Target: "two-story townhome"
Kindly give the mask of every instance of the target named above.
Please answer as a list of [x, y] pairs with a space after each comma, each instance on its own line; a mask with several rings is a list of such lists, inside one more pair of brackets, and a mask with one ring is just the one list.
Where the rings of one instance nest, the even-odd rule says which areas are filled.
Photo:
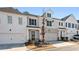
[[71, 14], [61, 19], [63, 21], [64, 21], [65, 26], [64, 26], [66, 29], [66, 36], [70, 39], [72, 39], [72, 36], [78, 33], [77, 32], [78, 23], [75, 17]]
[[4, 44], [17, 43], [24, 43], [25, 42], [27, 37], [26, 34], [26, 28], [27, 20], [27, 16], [21, 14], [19, 11], [12, 8], [0, 8], [0, 44]]
[[45, 19], [45, 40], [48, 41], [57, 40], [57, 31], [58, 31], [55, 25], [54, 19], [52, 18], [53, 16], [53, 12], [50, 10], [48, 10], [44, 12], [43, 16]]
[[76, 21], [78, 22], [77, 29], [77, 33], [79, 36], [79, 20]]
[[75, 17], [71, 14], [61, 19], [58, 19], [54, 18], [54, 22], [55, 22], [54, 26], [57, 27], [58, 33], [57, 31], [58, 35], [58, 39], [61, 40], [62, 40], [61, 37], [65, 37], [66, 39], [66, 36], [69, 40], [73, 38], [73, 35], [77, 34], [78, 23]]
[[60, 19], [54, 18], [53, 17], [54, 21], [54, 26], [57, 30], [57, 39], [60, 40], [61, 40], [61, 37], [66, 37], [66, 33], [65, 22]]
[[53, 16], [53, 12], [50, 10], [45, 11], [42, 16], [35, 15], [27, 13], [27, 14], [22, 13], [16, 9], [15, 9], [11, 7], [6, 7], [4, 8], [0, 8], [0, 44], [7, 44], [20, 43], [24, 43], [29, 41], [27, 40], [35, 40], [39, 39], [42, 40], [42, 36], [41, 32], [42, 34], [43, 18], [44, 20], [45, 25], [44, 23], [45, 37], [45, 41], [50, 41], [57, 40], [59, 38], [61, 41], [61, 37], [68, 37], [68, 39], [71, 39], [73, 35], [77, 34], [77, 25], [78, 25], [77, 21], [73, 15], [72, 14], [65, 17], [61, 19], [55, 18]]
[[41, 35], [39, 34], [41, 34], [41, 30], [39, 29], [41, 25], [41, 20], [40, 22], [41, 17], [36, 15], [29, 14], [25, 14], [21, 13], [17, 10], [13, 8], [0, 8], [0, 44], [4, 44], [17, 43], [24, 43], [28, 41], [30, 38], [32, 40], [37, 39], [41, 39]]

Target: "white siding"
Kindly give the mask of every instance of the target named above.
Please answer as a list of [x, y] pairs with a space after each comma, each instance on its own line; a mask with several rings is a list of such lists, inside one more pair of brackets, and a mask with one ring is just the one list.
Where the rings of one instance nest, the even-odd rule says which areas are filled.
[[[43, 17], [38, 16], [40, 17], [38, 17], [27, 15], [26, 16], [24, 15], [15, 14], [3, 12], [0, 12], [0, 22], [1, 20], [0, 27], [0, 44], [4, 44], [19, 43], [26, 43], [24, 42], [28, 41], [29, 37], [29, 29], [34, 30], [38, 30], [39, 31], [39, 34], [38, 34], [38, 31], [36, 37], [37, 38], [38, 35], [40, 36], [39, 37], [41, 40], [42, 38], [41, 31], [42, 27]], [[76, 19], [72, 16], [71, 16], [65, 21], [63, 21], [50, 18], [46, 18], [47, 20], [46, 20], [45, 21], [45, 37], [46, 41], [50, 41], [57, 40], [58, 36], [58, 31], [59, 33], [58, 29], [61, 28], [66, 28], [67, 32], [65, 36], [68, 36], [70, 38], [75, 34], [76, 34], [77, 29], [75, 28], [71, 28], [65, 27], [65, 23], [67, 22], [68, 23], [72, 23], [77, 24], [77, 23]], [[39, 28], [26, 27], [29, 25], [28, 22], [28, 18], [36, 19], [37, 23], [37, 27]], [[7, 21], [7, 16], [12, 16], [12, 24], [8, 24]], [[46, 21], [47, 22], [48, 19], [50, 21], [55, 21], [53, 22], [52, 22], [52, 26], [47, 26], [47, 25]], [[22, 19], [22, 23], [21, 26], [18, 22], [18, 18], [21, 17]], [[59, 22], [62, 22], [63, 24], [63, 26], [59, 26]]]
[[[25, 16], [15, 14], [8, 13], [0, 12], [1, 21], [0, 28], [0, 44], [4, 44], [15, 43], [25, 43], [25, 42], [27, 38], [26, 33], [26, 31], [27, 17]], [[9, 15], [12, 16], [12, 24], [8, 24], [7, 22], [8, 22], [7, 18], [8, 20], [7, 16]], [[18, 24], [18, 17], [20, 17], [21, 16], [23, 19], [23, 24], [21, 25]], [[11, 31], [8, 30], [12, 29], [11, 30]]]

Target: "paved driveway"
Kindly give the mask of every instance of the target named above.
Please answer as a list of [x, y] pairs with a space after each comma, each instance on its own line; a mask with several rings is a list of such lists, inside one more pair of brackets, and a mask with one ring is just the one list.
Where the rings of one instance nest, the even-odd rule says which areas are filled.
[[47, 51], [79, 51], [79, 44], [77, 44], [75, 45], [65, 46], [61, 47], [48, 49]]
[[53, 44], [51, 44], [57, 48], [46, 49], [48, 50], [46, 51], [79, 51], [79, 41], [72, 42], [74, 41], [69, 42], [57, 41], [52, 41]]

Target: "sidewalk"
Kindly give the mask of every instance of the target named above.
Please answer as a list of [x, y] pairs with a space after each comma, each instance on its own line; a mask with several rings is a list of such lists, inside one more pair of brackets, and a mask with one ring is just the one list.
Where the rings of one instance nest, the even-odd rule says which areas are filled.
[[30, 49], [26, 49], [28, 48], [23, 44], [1, 44], [0, 47], [0, 51], [25, 51]]

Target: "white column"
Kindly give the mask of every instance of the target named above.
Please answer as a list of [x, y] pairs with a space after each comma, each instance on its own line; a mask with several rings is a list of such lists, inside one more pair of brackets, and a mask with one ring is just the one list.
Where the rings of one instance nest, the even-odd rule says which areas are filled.
[[28, 29], [26, 30], [27, 32], [26, 31], [27, 35], [26, 34], [27, 38], [26, 40], [28, 41], [29, 39], [29, 30]]

